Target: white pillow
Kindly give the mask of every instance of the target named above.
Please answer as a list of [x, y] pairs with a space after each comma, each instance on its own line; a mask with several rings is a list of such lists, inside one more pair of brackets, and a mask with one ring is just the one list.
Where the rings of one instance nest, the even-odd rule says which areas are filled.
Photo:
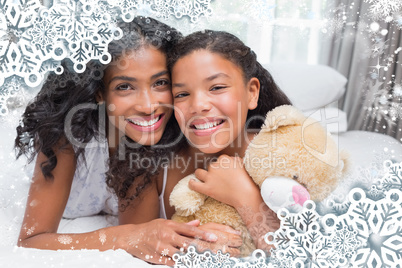
[[264, 66], [271, 74], [278, 85], [290, 99], [295, 107], [303, 111], [307, 111], [313, 109], [323, 107], [339, 99], [344, 93], [347, 80], [344, 76], [334, 69], [324, 65], [311, 65], [300, 63], [275, 63], [273, 64], [268, 64]]
[[333, 133], [338, 133], [347, 131], [347, 113], [335, 107], [330, 107], [322, 107], [318, 109], [314, 109], [302, 112], [306, 116], [314, 119], [321, 123], [321, 124], [328, 132]]

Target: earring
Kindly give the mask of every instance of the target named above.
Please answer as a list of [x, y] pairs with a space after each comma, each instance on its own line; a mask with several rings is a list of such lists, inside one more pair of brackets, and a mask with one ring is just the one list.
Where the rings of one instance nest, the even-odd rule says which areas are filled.
[[103, 105], [104, 103], [104, 101], [101, 101], [96, 104], [98, 105]]

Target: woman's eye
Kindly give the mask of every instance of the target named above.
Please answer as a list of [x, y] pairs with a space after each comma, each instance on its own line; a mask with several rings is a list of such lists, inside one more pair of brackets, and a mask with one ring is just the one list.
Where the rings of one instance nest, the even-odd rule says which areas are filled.
[[170, 85], [170, 81], [166, 80], [160, 80], [156, 81], [154, 85], [157, 87], [160, 86]]
[[185, 97], [189, 95], [188, 93], [179, 93], [175, 95], [174, 98], [181, 98]]
[[116, 88], [116, 90], [125, 91], [132, 89], [134, 89], [128, 84], [120, 84], [122, 85], [118, 85]]

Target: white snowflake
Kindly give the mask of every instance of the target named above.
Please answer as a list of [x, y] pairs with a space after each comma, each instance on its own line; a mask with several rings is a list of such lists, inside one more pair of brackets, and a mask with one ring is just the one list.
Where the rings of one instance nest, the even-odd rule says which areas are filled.
[[367, 196], [371, 199], [376, 201], [377, 200], [384, 198], [384, 194], [382, 190], [382, 185], [381, 187], [380, 185], [381, 189], [377, 188], [379, 187], [375, 185], [372, 185], [370, 189], [367, 193]]
[[258, 21], [269, 21], [273, 19], [276, 5], [271, 1], [265, 0], [253, 0], [249, 1], [244, 1], [244, 5], [243, 9], [248, 16], [249, 17]]
[[[394, 125], [397, 119], [402, 117], [401, 108], [402, 110], [402, 99], [399, 97], [395, 98], [390, 87], [381, 82], [377, 80], [374, 85], [369, 82], [366, 85], [367, 89], [366, 98], [366, 106], [363, 107], [367, 112], [367, 117], [374, 119], [379, 123], [383, 118], [389, 127]], [[378, 65], [377, 68], [384, 67]]]
[[393, 103], [389, 104], [392, 106], [389, 109], [389, 113], [392, 118], [402, 118], [402, 104], [400, 103], [391, 102]]
[[212, 15], [212, 9], [210, 4], [211, 0], [153, 0], [152, 8], [155, 12], [157, 17], [161, 17], [167, 19], [173, 15], [179, 19], [185, 16], [190, 17], [191, 22], [196, 23], [202, 15], [208, 17]]
[[[78, 73], [84, 72], [88, 63], [93, 60], [99, 60], [103, 65], [110, 62], [111, 56], [108, 50], [108, 44], [113, 40], [118, 40], [121, 36], [120, 30], [116, 25], [121, 20], [128, 22], [132, 21], [134, 17], [140, 13], [146, 13], [157, 16], [168, 16], [172, 15], [178, 17], [189, 16], [192, 22], [197, 22], [201, 16], [211, 16], [212, 10], [209, 0], [172, 0], [168, 1], [152, 0], [54, 0], [52, 6], [48, 8], [42, 5], [40, 0], [0, 0], [0, 87], [4, 84], [7, 79], [14, 76], [20, 77], [29, 88], [39, 86], [48, 72], [62, 73], [61, 60], [68, 58], [73, 62], [74, 70]], [[2, 99], [0, 110], [5, 115], [8, 111]]]
[[29, 144], [31, 142], [32, 138], [28, 132], [24, 132], [19, 136], [20, 138], [21, 143], [25, 144]]
[[60, 235], [58, 238], [58, 242], [65, 245], [73, 243], [72, 242], [72, 237], [68, 235]]
[[35, 228], [33, 225], [31, 228], [27, 229], [26, 234], [29, 235], [30, 235], [34, 232]]
[[385, 173], [384, 177], [381, 179], [380, 184], [385, 191], [387, 191], [391, 189], [397, 189], [402, 192], [402, 163], [398, 164], [394, 164], [390, 161], [385, 161], [384, 165]]
[[100, 232], [99, 235], [99, 240], [102, 244], [102, 245], [106, 242], [106, 238], [107, 238], [105, 233], [104, 232]]
[[331, 235], [331, 241], [333, 245], [334, 250], [340, 254], [341, 256], [345, 257], [345, 256], [350, 258], [356, 250], [360, 245], [360, 241], [357, 240], [357, 231], [350, 231], [345, 225], [342, 229], [338, 230]]
[[41, 49], [41, 50], [45, 50], [47, 46], [51, 45], [56, 42], [57, 37], [56, 28], [55, 28], [53, 23], [50, 21], [46, 19], [38, 19], [36, 23], [34, 23], [33, 27], [28, 30], [28, 34], [33, 37], [32, 38], [31, 43], [34, 45], [39, 45]]
[[25, 105], [27, 101], [26, 98], [24, 83], [22, 80], [15, 76], [7, 79], [3, 85], [0, 89], [0, 116], [4, 116], [8, 114], [10, 109], [16, 108]]
[[385, 22], [391, 15], [391, 18], [393, 13], [401, 10], [402, 8], [402, 2], [399, 0], [366, 0], [364, 1], [371, 4], [369, 9], [371, 14], [373, 18], [378, 19], [383, 19]]
[[393, 93], [395, 97], [402, 97], [402, 85], [400, 84], [395, 84], [393, 88]]
[[336, 17], [334, 18], [326, 19], [321, 27], [323, 33], [327, 33], [332, 34], [339, 35], [345, 27], [346, 23], [345, 19], [341, 17]]
[[[242, 263], [242, 260], [230, 257], [229, 253], [223, 254], [219, 250], [217, 254], [206, 251], [202, 253], [198, 253], [194, 246], [189, 246], [187, 252], [183, 254], [181, 253], [175, 253], [172, 258], [175, 263], [174, 267], [180, 268], [189, 267], [213, 267], [211, 268], [218, 267], [243, 267], [236, 265], [236, 263]], [[265, 261], [265, 255], [261, 258]], [[246, 264], [250, 264], [247, 261]], [[251, 265], [246, 267], [252, 267]]]
[[338, 251], [334, 250], [333, 239], [331, 236], [322, 231], [321, 222], [321, 216], [315, 211], [315, 203], [312, 201], [305, 202], [303, 210], [297, 214], [293, 213], [289, 213], [285, 208], [278, 212], [278, 216], [281, 221], [281, 228], [274, 233], [269, 233], [266, 237], [271, 236], [271, 239], [266, 239], [267, 242], [275, 246], [275, 248], [272, 252], [272, 259], [290, 258], [292, 261], [292, 266], [313, 266], [322, 267], [337, 266], [345, 262], [345, 259]]
[[163, 256], [167, 256], [169, 254], [169, 250], [168, 249], [164, 249], [163, 251], [162, 249], [161, 255]]
[[394, 246], [402, 243], [402, 228], [400, 224], [399, 218], [402, 214], [402, 208], [399, 203], [402, 198], [402, 192], [394, 189], [387, 192], [385, 198], [375, 201], [367, 198], [365, 192], [361, 189], [356, 188], [351, 191], [349, 195], [351, 203], [349, 210], [344, 214], [338, 216], [336, 225], [340, 228], [345, 226], [350, 230], [357, 231], [357, 237], [362, 245], [350, 259], [350, 261], [356, 267], [373, 267], [392, 266], [402, 261], [402, 248]]

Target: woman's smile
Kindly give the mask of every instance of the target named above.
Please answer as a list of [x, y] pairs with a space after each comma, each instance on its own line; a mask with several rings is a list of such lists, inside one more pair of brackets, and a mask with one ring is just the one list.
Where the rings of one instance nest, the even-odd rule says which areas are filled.
[[127, 118], [126, 120], [129, 124], [131, 126], [134, 128], [139, 131], [148, 132], [154, 131], [160, 128], [163, 122], [163, 117], [164, 119], [165, 113], [157, 115], [140, 117]]

